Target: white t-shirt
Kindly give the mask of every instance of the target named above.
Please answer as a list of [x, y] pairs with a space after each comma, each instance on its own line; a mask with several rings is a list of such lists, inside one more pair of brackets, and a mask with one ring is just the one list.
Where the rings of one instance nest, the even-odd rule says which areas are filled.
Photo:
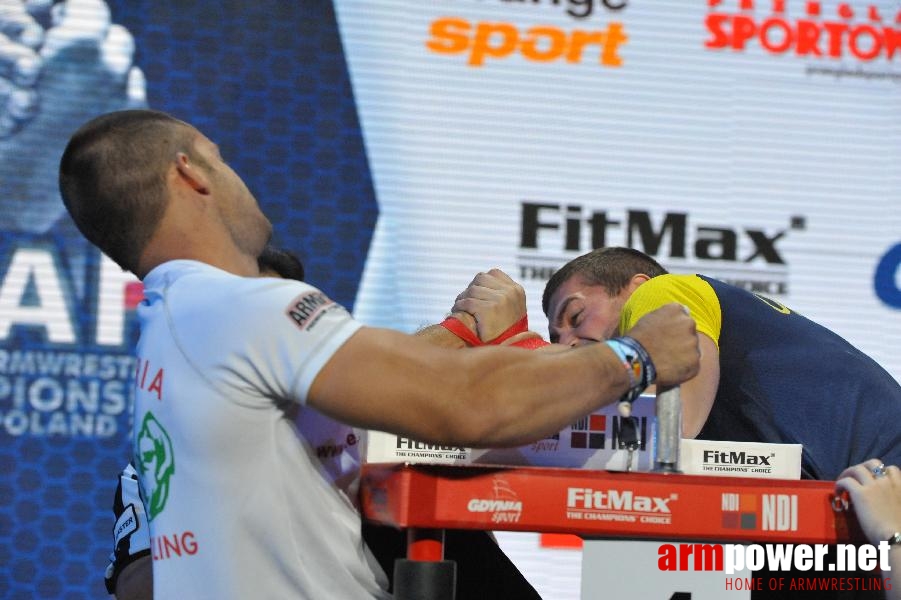
[[144, 280], [146, 299], [137, 310], [141, 326], [135, 387], [135, 465], [139, 472], [150, 524], [155, 598], [265, 599], [386, 598], [387, 579], [363, 543], [357, 501], [360, 433], [304, 406], [312, 380], [340, 346], [361, 327], [340, 307], [311, 285], [282, 279], [237, 277], [203, 263], [181, 260], [158, 265]]

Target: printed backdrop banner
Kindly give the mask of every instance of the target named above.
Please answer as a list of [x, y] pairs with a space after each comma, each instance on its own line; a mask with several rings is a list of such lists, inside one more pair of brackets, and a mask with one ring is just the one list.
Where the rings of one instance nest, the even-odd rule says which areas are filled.
[[[374, 4], [335, 0], [381, 212], [354, 311], [362, 321], [412, 331], [442, 316], [476, 271], [500, 267], [525, 286], [532, 329], [547, 332], [539, 301], [547, 278], [564, 262], [600, 245], [628, 245], [650, 253], [673, 272], [702, 272], [774, 298], [839, 332], [901, 378], [901, 359], [896, 350], [901, 328], [901, 210], [898, 206], [901, 99], [901, 24], [897, 2], [777, 0], [449, 0], [433, 2], [385, 1]], [[579, 582], [551, 576], [567, 570], [499, 536], [516, 562], [556, 600], [578, 597]], [[824, 401], [842, 401], [823, 389]]]
[[901, 324], [898, 273], [901, 212], [898, 207], [901, 99], [901, 27], [897, 2], [870, 2], [714, 0], [547, 1], [471, 0], [361, 3], [335, 0], [380, 206], [380, 215], [356, 307], [359, 318], [411, 330], [437, 318], [478, 271], [499, 267], [526, 286], [532, 328], [546, 330], [539, 299], [548, 276], [564, 262], [599, 245], [628, 245], [652, 254], [672, 271], [706, 273], [775, 298], [841, 333], [901, 377], [901, 359], [895, 350]]
[[901, 377], [901, 358], [892, 351], [901, 331], [901, 211], [895, 198], [901, 186], [901, 23], [895, 2], [700, 0], [445, 0], [193, 2], [166, 0], [8, 0], [0, 5], [0, 182], [0, 582], [3, 598], [102, 598], [102, 575], [112, 541], [111, 505], [116, 473], [128, 462], [135, 307], [142, 295], [139, 284], [83, 241], [65, 214], [56, 189], [57, 160], [70, 133], [86, 119], [109, 110], [145, 106], [166, 111], [197, 126], [217, 143], [275, 223], [275, 242], [301, 255], [310, 280], [366, 323], [411, 331], [442, 318], [477, 271], [499, 266], [526, 287], [532, 328], [547, 330], [539, 299], [547, 277], [564, 262], [596, 246], [629, 245], [650, 253], [675, 272], [704, 272], [776, 298], [841, 333]]
[[50, 9], [51, 1], [0, 2], [0, 48], [0, 434], [0, 598], [104, 598], [103, 574], [112, 545], [112, 503], [117, 473], [130, 459], [132, 348], [136, 336], [132, 311], [141, 297], [141, 285], [85, 243], [66, 216], [56, 188], [58, 159], [69, 136], [84, 120], [106, 111], [145, 105], [171, 113], [195, 125], [220, 146], [223, 155], [244, 178], [275, 225], [275, 242], [302, 256], [309, 278], [340, 303], [352, 308], [378, 211], [331, 2], [177, 2], [173, 0], [67, 0]]

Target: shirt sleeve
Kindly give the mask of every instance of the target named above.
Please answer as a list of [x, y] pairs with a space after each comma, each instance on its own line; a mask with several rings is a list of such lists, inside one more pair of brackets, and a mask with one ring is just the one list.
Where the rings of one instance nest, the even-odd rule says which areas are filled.
[[721, 330], [722, 318], [720, 303], [713, 289], [706, 281], [695, 275], [681, 275], [669, 274], [652, 278], [638, 287], [624, 305], [620, 323], [620, 332], [625, 332], [636, 324], [640, 318], [668, 303], [677, 302], [687, 307], [696, 323], [697, 331], [710, 337], [717, 345]]
[[272, 279], [267, 282], [246, 281], [248, 289], [235, 296], [242, 298], [238, 317], [230, 325], [237, 329], [239, 338], [232, 340], [232, 352], [222, 353], [228, 363], [218, 366], [224, 369], [221, 381], [228, 381], [248, 392], [235, 397], [252, 401], [253, 397], [277, 399], [305, 404], [309, 390], [316, 376], [338, 350], [361, 326], [344, 308], [318, 289], [307, 284], [293, 281]]
[[353, 319], [345, 309], [325, 296], [320, 290], [312, 289], [292, 299], [286, 309], [286, 315], [292, 324], [305, 336], [311, 338], [313, 347], [307, 359], [298, 371], [292, 387], [292, 395], [304, 402], [315, 377], [335, 353], [362, 325]]

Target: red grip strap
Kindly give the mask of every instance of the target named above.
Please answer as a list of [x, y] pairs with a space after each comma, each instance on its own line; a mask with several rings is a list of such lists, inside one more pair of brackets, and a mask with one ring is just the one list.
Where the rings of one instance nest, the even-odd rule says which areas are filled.
[[[450, 316], [445, 319], [440, 325], [471, 346], [481, 346], [485, 344], [467, 327], [456, 317]], [[494, 339], [487, 343], [493, 345], [498, 345], [517, 334], [528, 331], [528, 319], [526, 314], [520, 320], [516, 322]], [[550, 344], [540, 338], [529, 338], [510, 345], [528, 349], [536, 349]]]
[[513, 336], [523, 332], [528, 331], [528, 319], [526, 314], [520, 320], [516, 322], [498, 336], [487, 343], [493, 345], [498, 345]]
[[459, 320], [455, 317], [449, 315], [440, 325], [452, 333], [465, 342], [472, 346], [480, 346], [484, 344], [475, 333], [474, 333]]

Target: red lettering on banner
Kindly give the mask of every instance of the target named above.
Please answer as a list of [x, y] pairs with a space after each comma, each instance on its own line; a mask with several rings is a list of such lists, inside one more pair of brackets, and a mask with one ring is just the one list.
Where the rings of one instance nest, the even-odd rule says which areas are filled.
[[156, 561], [193, 555], [197, 553], [199, 549], [199, 545], [192, 531], [186, 531], [185, 532], [168, 535], [156, 536], [151, 539], [152, 560]]
[[[771, 54], [783, 54], [791, 52], [798, 56], [821, 57], [840, 59], [850, 56], [864, 62], [883, 58], [892, 60], [901, 47], [901, 29], [886, 23], [877, 6], [869, 6], [865, 16], [869, 22], [851, 22], [855, 18], [865, 18], [862, 10], [858, 15], [848, 3], [842, 3], [836, 9], [836, 20], [822, 17], [821, 2], [806, 2], [806, 16], [792, 19], [787, 16], [784, 0], [774, 0], [769, 3], [773, 14], [762, 16], [751, 14], [755, 3], [742, 0], [735, 7], [742, 12], [734, 14], [724, 11], [712, 12], [707, 15], [705, 23], [710, 36], [704, 43], [708, 49], [731, 49], [735, 51], [744, 51], [755, 44]], [[724, 8], [722, 0], [708, 0], [710, 9]], [[901, 11], [895, 16], [895, 24], [901, 22]]]

